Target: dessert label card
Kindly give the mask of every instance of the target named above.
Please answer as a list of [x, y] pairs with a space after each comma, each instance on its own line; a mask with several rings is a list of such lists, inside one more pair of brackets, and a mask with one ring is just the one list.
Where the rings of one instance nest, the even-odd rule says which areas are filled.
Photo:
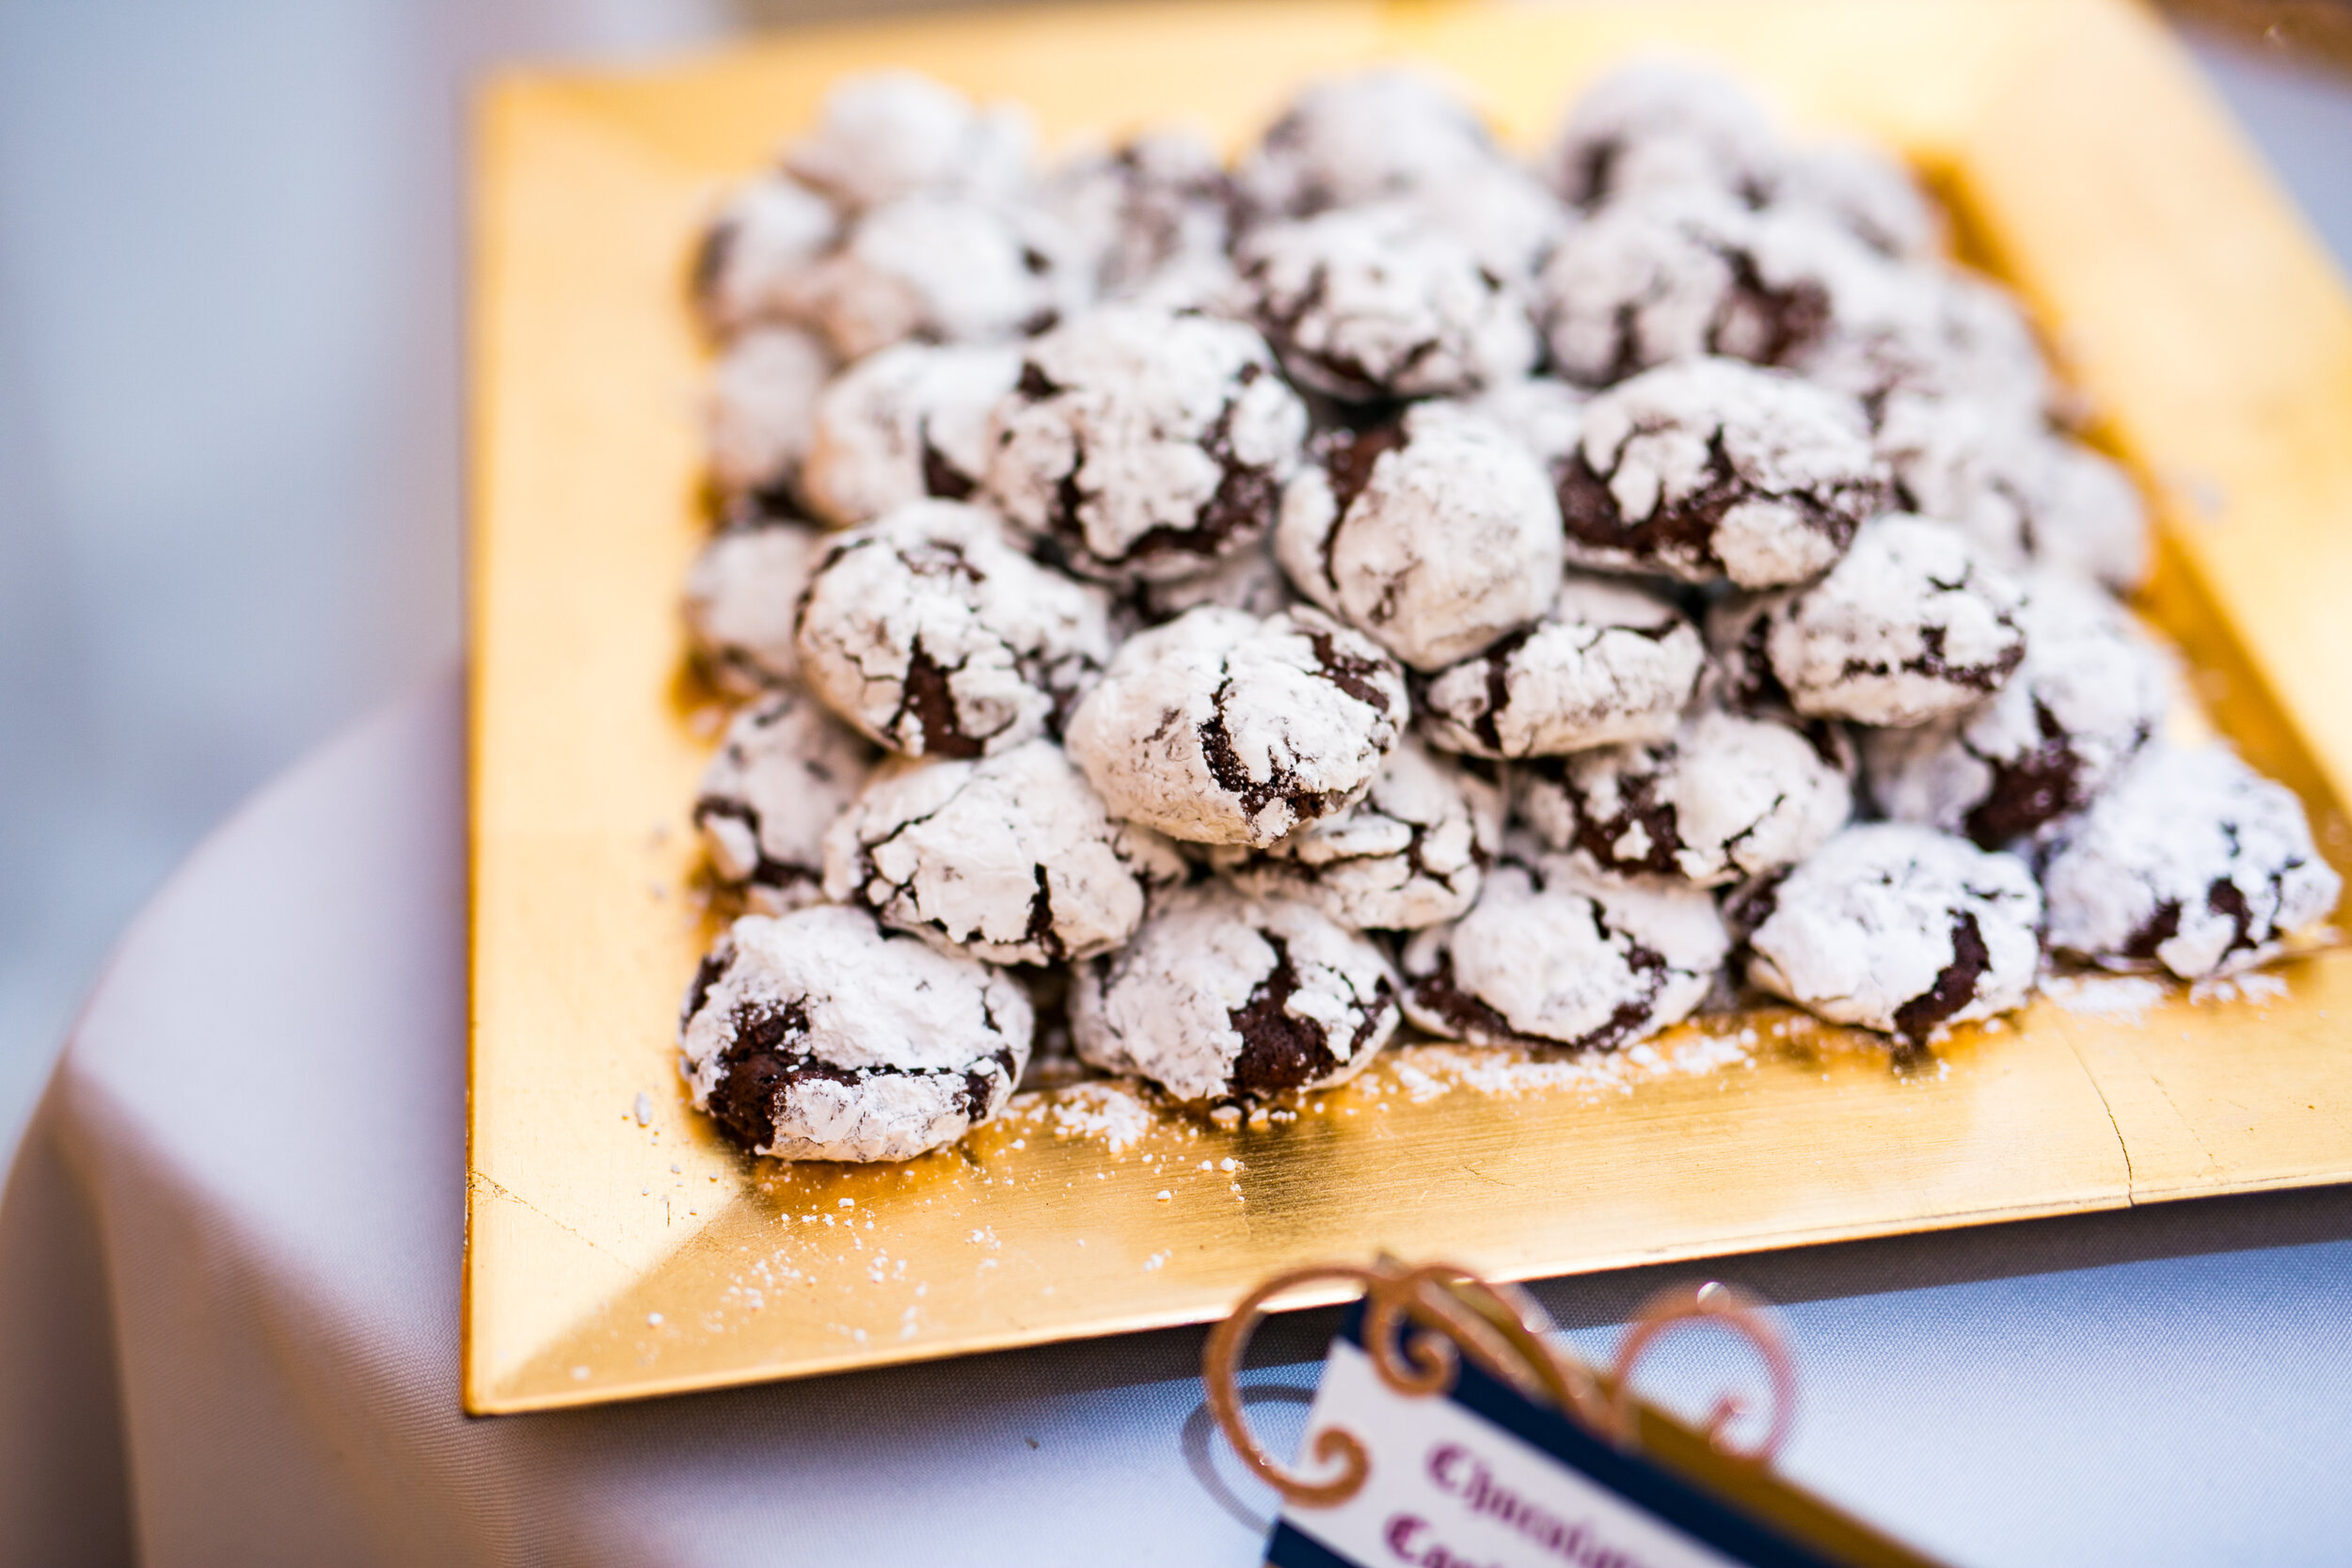
[[1319, 1435], [1335, 1428], [1360, 1442], [1369, 1463], [1365, 1481], [1350, 1497], [1331, 1508], [1287, 1505], [1268, 1542], [1267, 1561], [1276, 1568], [1834, 1568], [1857, 1563], [1924, 1564], [1927, 1560], [1836, 1515], [1828, 1540], [1793, 1500], [1804, 1497], [1760, 1471], [1745, 1471], [1740, 1489], [1753, 1497], [1760, 1482], [1779, 1493], [1781, 1506], [1761, 1511], [1738, 1507], [1695, 1474], [1595, 1435], [1554, 1410], [1538, 1406], [1465, 1360], [1451, 1393], [1424, 1397], [1400, 1393], [1383, 1381], [1351, 1324], [1332, 1347], [1310, 1417], [1301, 1453], [1313, 1454]]

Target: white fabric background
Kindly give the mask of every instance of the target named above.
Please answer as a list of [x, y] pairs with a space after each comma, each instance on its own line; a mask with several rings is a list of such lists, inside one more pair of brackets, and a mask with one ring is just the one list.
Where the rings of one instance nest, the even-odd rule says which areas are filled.
[[[43, 1564], [1249, 1564], [1270, 1499], [1240, 1476], [1200, 1406], [1197, 1332], [1170, 1332], [585, 1412], [470, 1420], [457, 1412], [464, 1022], [462, 720], [455, 679], [444, 678], [356, 731], [259, 798], [201, 848], [135, 926], [74, 1034], [0, 1204], [0, 1561]], [[2352, 1190], [2325, 1190], [1731, 1259], [1712, 1271], [1782, 1300], [1806, 1387], [1789, 1468], [1850, 1505], [1963, 1563], [2342, 1563], [2352, 1514]], [[1295, 1438], [1327, 1316], [1273, 1327], [1252, 1407], [1278, 1449]], [[1596, 1354], [1631, 1307], [1668, 1276], [1654, 1273], [1549, 1285], [1546, 1299]], [[1697, 1405], [1738, 1364], [1692, 1353], [1661, 1360], [1657, 1386]]]

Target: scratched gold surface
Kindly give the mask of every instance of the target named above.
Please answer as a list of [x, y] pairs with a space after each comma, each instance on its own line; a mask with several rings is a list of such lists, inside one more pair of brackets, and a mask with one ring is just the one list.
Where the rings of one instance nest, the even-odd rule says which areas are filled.
[[1523, 1277], [2352, 1177], [2352, 951], [2297, 960], [2254, 999], [2159, 998], [2136, 1018], [2037, 1006], [1997, 1030], [1965, 1030], [1914, 1071], [1785, 1013], [1708, 1022], [1659, 1042], [1669, 1058], [1751, 1029], [1755, 1044], [1722, 1070], [1482, 1095], [1409, 1053], [1282, 1120], [1230, 1129], [1163, 1117], [1132, 1147], [1055, 1132], [1052, 1097], [907, 1167], [776, 1166], [734, 1156], [691, 1115], [672, 1062], [672, 1009], [707, 934], [686, 893], [695, 861], [685, 812], [710, 739], [680, 688], [676, 586], [698, 539], [695, 400], [704, 355], [681, 306], [682, 261], [701, 216], [848, 70], [902, 63], [1033, 108], [1049, 141], [1174, 117], [1239, 143], [1307, 73], [1408, 55], [1454, 72], [1515, 140], [1535, 138], [1577, 84], [1634, 49], [1667, 44], [1735, 69], [1801, 126], [1858, 131], [1900, 147], [1956, 206], [1966, 249], [2021, 289], [2097, 415], [2097, 436], [2130, 460], [2159, 502], [2167, 538], [2145, 609], [2187, 648], [2203, 708], [2258, 763], [2301, 790], [2339, 866], [2348, 862], [2342, 786], [2352, 777], [2352, 631], [2338, 608], [2352, 564], [2352, 305], [2323, 254], [2153, 19], [2120, 0], [1733, 0], [1718, 4], [1306, 4], [1053, 8], [810, 31], [643, 74], [512, 76], [485, 94], [479, 119], [473, 329], [472, 974], [465, 1403], [477, 1413], [548, 1408], [1205, 1320], [1278, 1266], [1386, 1248]]

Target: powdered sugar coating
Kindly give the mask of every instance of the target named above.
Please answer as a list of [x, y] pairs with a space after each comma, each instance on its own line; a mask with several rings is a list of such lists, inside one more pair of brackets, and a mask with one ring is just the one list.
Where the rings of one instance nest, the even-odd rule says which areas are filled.
[[915, 194], [931, 192], [1002, 200], [1021, 190], [1028, 176], [1033, 134], [1026, 112], [1011, 103], [978, 106], [934, 80], [912, 71], [887, 71], [843, 78], [826, 94], [815, 130], [786, 150], [785, 162], [794, 175], [854, 213]]
[[747, 513], [709, 541], [688, 572], [683, 597], [684, 619], [701, 658], [717, 685], [734, 695], [747, 695], [800, 677], [795, 622], [800, 600], [827, 546], [818, 531], [798, 520], [763, 513]]
[[1176, 579], [1138, 582], [1126, 603], [1144, 626], [1161, 625], [1200, 606], [1217, 606], [1265, 618], [1289, 609], [1300, 602], [1270, 547], [1270, 536], [1227, 556], [1205, 572]]
[[1082, 296], [1082, 284], [1066, 270], [1070, 241], [1041, 214], [947, 196], [917, 193], [873, 208], [855, 220], [839, 247], [804, 270], [792, 285], [794, 314], [818, 329], [843, 361], [852, 361], [906, 339], [951, 342], [988, 342], [1042, 329]]
[[2301, 802], [2281, 784], [2261, 778], [2222, 746], [2181, 749], [2152, 747], [2089, 810], [2060, 825], [2042, 856], [2052, 948], [2119, 971], [2160, 966], [2185, 979], [2200, 979], [2262, 963], [2279, 953], [2283, 938], [2328, 916], [2341, 894], [2341, 879], [2314, 848]]
[[714, 367], [705, 404], [706, 435], [712, 480], [724, 493], [784, 495], [800, 469], [808, 450], [812, 412], [834, 365], [825, 346], [805, 329], [787, 325], [762, 325], [743, 331], [729, 343]]
[[1172, 269], [1224, 256], [1232, 238], [1237, 197], [1213, 146], [1201, 135], [1177, 128], [1141, 133], [1112, 150], [1080, 152], [1057, 170], [1040, 193], [1040, 202], [1070, 230], [1103, 297], [1126, 297]]
[[1847, 822], [1852, 807], [1851, 757], [1836, 751], [1825, 756], [1804, 734], [1784, 724], [1708, 708], [1693, 715], [1667, 740], [1595, 749], [1513, 769], [1514, 806], [1521, 818], [1554, 848], [1572, 852], [1586, 865], [1611, 876], [1676, 876], [1699, 886], [1714, 887], [1785, 869], [1813, 853]]
[[1720, 196], [1682, 189], [1611, 206], [1562, 238], [1535, 281], [1536, 315], [1558, 373], [1591, 386], [1606, 386], [1648, 367], [1708, 354], [1772, 365], [1792, 363], [1828, 334], [1856, 287], [1887, 264], [1843, 230], [1803, 209], [1749, 211]]
[[1772, 669], [1798, 713], [1893, 727], [1916, 724], [1967, 708], [2001, 689], [2025, 655], [2025, 635], [2018, 623], [2026, 594], [2015, 580], [1984, 562], [1974, 546], [1954, 530], [1907, 514], [1881, 518], [1863, 530], [1843, 560], [1820, 582], [1791, 593], [1772, 610], [1764, 641]]
[[1335, 432], [1323, 445], [1323, 462], [1304, 468], [1284, 490], [1275, 555], [1301, 592], [1376, 641], [1411, 668], [1431, 672], [1472, 655], [1545, 612], [1563, 565], [1559, 510], [1544, 469], [1502, 426], [1459, 405], [1423, 403], [1409, 411], [1401, 424], [1360, 433]]
[[1431, 745], [1488, 759], [1551, 755], [1620, 741], [1661, 739], [1672, 734], [1706, 663], [1701, 639], [1683, 614], [1662, 597], [1633, 585], [1571, 575], [1564, 580], [1544, 621], [1438, 674], [1424, 689], [1421, 730]]
[[1057, 745], [1040, 738], [978, 761], [899, 760], [883, 766], [833, 825], [824, 841], [824, 890], [828, 898], [870, 907], [883, 923], [993, 962], [1041, 964], [1090, 957], [1124, 943], [1143, 916], [1146, 887], [1183, 879], [1185, 868], [1171, 845], [1146, 828], [1115, 821]]
[[1129, 640], [1068, 726], [1068, 750], [1114, 814], [1185, 841], [1267, 846], [1304, 824], [1331, 816], [1360, 800], [1394, 748], [1408, 709], [1402, 672], [1375, 644], [1305, 607], [1264, 619], [1206, 606]]
[[1958, 527], [2002, 566], [2020, 567], [2038, 562], [2068, 569], [2122, 592], [2136, 587], [2147, 575], [2150, 552], [2146, 509], [2127, 476], [2107, 458], [2049, 431], [2036, 415], [1966, 397], [1941, 398], [1900, 392], [1884, 400], [1876, 435], [1911, 511]]
[[722, 335], [736, 333], [756, 321], [784, 319], [797, 312], [800, 283], [807, 268], [834, 245], [841, 225], [834, 206], [815, 192], [783, 174], [752, 180], [734, 192], [701, 237], [693, 261], [693, 293], [697, 309], [708, 329]]
[[1827, 217], [1880, 253], [1900, 260], [1925, 259], [1940, 252], [1946, 236], [1943, 217], [1907, 169], [1883, 150], [1863, 141], [1835, 140], [1787, 154], [1772, 183], [1772, 199], [1775, 206], [1802, 208]]
[[1482, 1044], [1603, 1051], [1629, 1044], [1690, 1015], [1704, 999], [1729, 949], [1729, 939], [1709, 895], [1677, 883], [1615, 881], [1594, 877], [1568, 858], [1521, 846], [1490, 871], [1476, 907], [1459, 921], [1418, 933], [1402, 957], [1406, 1016], [1428, 1032]]
[[1030, 1003], [1010, 977], [977, 960], [939, 953], [913, 937], [886, 934], [865, 911], [819, 905], [779, 917], [750, 915], [738, 920], [704, 960], [683, 1008], [679, 1041], [695, 1107], [707, 1111], [731, 1141], [755, 1153], [788, 1159], [897, 1162], [950, 1143], [1000, 1111], [1027, 1060], [1034, 1023]]
[[988, 493], [1017, 529], [1052, 543], [1074, 571], [1111, 582], [1191, 576], [1261, 536], [1272, 522], [1280, 485], [1297, 464], [1308, 423], [1305, 406], [1273, 372], [1272, 357], [1256, 332], [1237, 324], [1124, 304], [1100, 307], [1028, 344], [1018, 383], [993, 414]]
[[1004, 751], [1051, 729], [1108, 661], [1111, 645], [1107, 603], [1099, 592], [1039, 566], [1009, 546], [994, 517], [975, 506], [921, 500], [832, 538], [803, 599], [796, 642], [803, 677], [822, 700], [869, 736], [905, 754], [966, 758]]
[[1502, 791], [1460, 766], [1429, 752], [1408, 736], [1403, 739], [1363, 800], [1259, 850], [1222, 846], [1209, 851], [1210, 863], [1237, 888], [1253, 898], [1292, 897], [1314, 903], [1335, 921], [1355, 929], [1413, 929], [1458, 917], [1475, 901], [1486, 866], [1500, 845], [1503, 813]]
[[1438, 187], [1499, 159], [1492, 139], [1474, 111], [1444, 84], [1411, 69], [1388, 68], [1316, 82], [1305, 88], [1243, 160], [1234, 180], [1247, 208], [1260, 220], [1302, 217]]
[[2013, 299], [1996, 285], [1950, 264], [1915, 263], [1842, 271], [1833, 317], [1817, 339], [1793, 355], [1788, 363], [1808, 378], [1873, 404], [1902, 390], [1938, 398], [1966, 398], [2010, 412], [2011, 418], [2039, 418], [2055, 403], [2055, 389], [2031, 329]]
[[1577, 99], [1546, 157], [1546, 168], [1554, 186], [1567, 200], [1585, 208], [1657, 191], [1695, 189], [1719, 194], [1745, 205], [1759, 205], [1770, 194], [1782, 162], [1777, 134], [1766, 111], [1740, 84], [1715, 72], [1670, 59], [1653, 57], [1624, 65], [1596, 82]]
[[1576, 222], [1575, 216], [1543, 182], [1519, 165], [1500, 158], [1470, 165], [1443, 180], [1395, 197], [1399, 204], [1420, 214], [1425, 227], [1458, 238], [1484, 270], [1523, 291], [1532, 285], [1535, 273]]
[[2026, 864], [2013, 855], [1983, 851], [1956, 837], [1910, 824], [1877, 823], [1848, 827], [1770, 892], [1770, 912], [1750, 935], [1750, 982], [1831, 1021], [1921, 1040], [1942, 1024], [1983, 1018], [2022, 1006], [2031, 993], [2040, 964], [2041, 895]]
[[834, 378], [813, 404], [801, 491], [811, 511], [833, 526], [851, 526], [927, 497], [964, 500], [977, 489], [989, 458], [988, 424], [992, 411], [1019, 375], [1021, 354], [1016, 346], [900, 342], [869, 356]]
[[1578, 452], [1554, 468], [1571, 562], [1600, 569], [1659, 572], [1699, 583], [1724, 579], [1751, 589], [1800, 582], [1819, 575], [1838, 560], [1862, 522], [1886, 509], [1891, 492], [1887, 469], [1872, 447], [1867, 419], [1855, 402], [1785, 374], [1724, 359], [1701, 358], [1659, 367], [1596, 396], [1581, 407]]
[[1176, 890], [1159, 900], [1129, 946], [1076, 971], [1072, 996], [1072, 1027], [1079, 1055], [1097, 1069], [1147, 1077], [1181, 1101], [1248, 1100], [1334, 1085], [1359, 1073], [1393, 1033], [1398, 1016], [1394, 980], [1379, 949], [1306, 903], [1248, 898], [1219, 882]]
[[1582, 408], [1592, 396], [1587, 389], [1546, 374], [1498, 384], [1465, 401], [1462, 405], [1501, 426], [1551, 473], [1558, 464], [1574, 458], [1582, 437]]
[[2024, 659], [1995, 695], [1963, 712], [1911, 728], [1867, 731], [1860, 741], [1871, 797], [1884, 816], [1964, 834], [1985, 848], [2026, 837], [2091, 802], [2160, 726], [2171, 694], [2164, 657], [2122, 609], [2097, 590], [2058, 574], [2042, 573], [2025, 579], [2028, 597], [2017, 619], [2026, 638]]
[[1255, 291], [1257, 318], [1294, 380], [1331, 396], [1355, 401], [1464, 393], [1523, 375], [1534, 365], [1538, 344], [1521, 291], [1486, 269], [1465, 241], [1431, 226], [1412, 203], [1389, 203], [1330, 212], [1254, 230], [1235, 249], [1242, 280]]
[[802, 691], [787, 689], [771, 692], [732, 718], [720, 748], [704, 771], [693, 814], [712, 868], [722, 882], [742, 886], [753, 910], [777, 915], [820, 900], [825, 833], [864, 787], [878, 757], [874, 748]]

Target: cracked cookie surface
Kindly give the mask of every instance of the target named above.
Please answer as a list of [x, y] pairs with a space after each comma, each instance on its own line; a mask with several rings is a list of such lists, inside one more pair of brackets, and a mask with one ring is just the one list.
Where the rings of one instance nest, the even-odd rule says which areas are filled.
[[1417, 933], [1404, 949], [1405, 1009], [1414, 1024], [1434, 1034], [1485, 1045], [1575, 1051], [1608, 1050], [1632, 1043], [1689, 1015], [1704, 1000], [1730, 945], [1712, 898], [1704, 891], [1677, 883], [1619, 881], [1595, 877], [1567, 857], [1515, 844], [1489, 872], [1477, 904], [1463, 919]]
[[803, 679], [833, 709], [880, 743], [907, 754], [967, 758], [1002, 751], [1054, 729], [1106, 663], [1111, 644], [1107, 604], [1100, 592], [1041, 567], [1012, 548], [993, 515], [975, 506], [923, 500], [830, 538], [802, 603], [796, 644]]
[[1458, 917], [1475, 901], [1484, 872], [1501, 843], [1503, 799], [1499, 786], [1426, 750], [1407, 735], [1362, 800], [1344, 811], [1305, 827], [1260, 850], [1222, 846], [1209, 850], [1209, 863], [1235, 887], [1252, 897], [1291, 897], [1311, 902], [1342, 925], [1357, 929], [1413, 929]]
[[1761, 205], [1771, 196], [1782, 159], [1779, 135], [1763, 107], [1740, 84], [1721, 74], [1670, 60], [1639, 60], [1607, 72], [1577, 97], [1544, 158], [1545, 171], [1564, 198], [1585, 210], [1662, 190], [1701, 190], [1746, 206]]
[[730, 497], [757, 496], [772, 505], [790, 496], [808, 452], [812, 415], [834, 365], [829, 352], [814, 335], [793, 325], [761, 325], [739, 334], [725, 347], [713, 369], [705, 402], [705, 430], [711, 481]]
[[795, 621], [799, 601], [828, 546], [818, 530], [794, 518], [747, 511], [707, 544], [689, 571], [683, 594], [683, 614], [695, 647], [716, 685], [740, 697], [799, 678]]
[[1409, 711], [1402, 671], [1373, 643], [1313, 610], [1302, 608], [1263, 619], [1217, 607], [1204, 607], [1130, 639], [1070, 721], [1068, 750], [1114, 814], [1185, 841], [1264, 846], [1359, 800], [1395, 746]]
[[996, 404], [1014, 384], [1021, 365], [1020, 350], [1012, 345], [940, 345], [907, 342], [887, 347], [850, 367], [825, 386], [813, 404], [801, 493], [817, 516], [836, 527], [855, 525], [925, 497], [966, 500], [979, 488], [989, 459], [988, 422]]
[[714, 871], [723, 881], [741, 886], [753, 910], [774, 915], [820, 900], [826, 832], [865, 785], [878, 757], [873, 746], [797, 689], [773, 691], [734, 717], [702, 778], [692, 815]]
[[1297, 465], [1307, 430], [1307, 409], [1278, 374], [1263, 341], [1247, 325], [1125, 303], [1101, 307], [1026, 345], [1018, 382], [993, 415], [988, 489], [1013, 526], [1050, 546], [1077, 574], [1109, 582], [1178, 578], [1200, 573], [1261, 538], [1273, 521], [1281, 486]]
[[1545, 619], [1433, 677], [1422, 693], [1421, 725], [1423, 737], [1440, 749], [1493, 759], [1550, 755], [1622, 741], [1661, 739], [1673, 733], [1701, 674], [1706, 657], [1699, 635], [1678, 610], [1661, 595], [1627, 583], [1570, 574], [1562, 583]]
[[1305, 902], [1253, 898], [1215, 880], [1173, 891], [1158, 900], [1130, 945], [1076, 970], [1070, 1011], [1078, 1055], [1103, 1070], [1141, 1075], [1185, 1102], [1248, 1101], [1337, 1084], [1359, 1072], [1394, 1032], [1398, 1018], [1395, 982], [1379, 948]]
[[819, 905], [779, 917], [750, 915], [738, 920], [705, 958], [683, 1006], [678, 1041], [695, 1108], [707, 1112], [730, 1141], [751, 1152], [788, 1159], [897, 1162], [952, 1142], [1002, 1109], [1028, 1059], [1033, 1027], [1032, 1005], [1013, 978], [977, 960], [942, 954], [914, 937], [884, 932], [864, 910]]
[[2159, 744], [2147, 752], [2086, 812], [2061, 824], [2041, 855], [2052, 948], [2117, 970], [2161, 967], [2185, 979], [2199, 979], [2258, 964], [2277, 955], [2285, 937], [2328, 916], [2341, 893], [2341, 879], [2315, 850], [2301, 802], [2285, 786], [2259, 776], [2220, 745], [2181, 750]]
[[1071, 230], [1102, 297], [1116, 300], [1145, 291], [1173, 273], [1222, 259], [1229, 248], [1239, 198], [1213, 146], [1200, 136], [1180, 130], [1147, 131], [1108, 150], [1083, 152], [1052, 173], [1038, 197]]
[[1411, 69], [1388, 68], [1318, 81], [1304, 88], [1242, 160], [1234, 180], [1248, 213], [1259, 221], [1297, 218], [1428, 190], [1496, 163], [1501, 156], [1477, 113], [1438, 81]]
[[949, 196], [916, 193], [874, 208], [855, 218], [836, 246], [798, 273], [788, 284], [789, 314], [818, 329], [845, 363], [908, 339], [938, 342], [993, 342], [1041, 330], [1073, 309], [1091, 291], [1072, 272], [1071, 238], [1042, 213]]
[[2025, 862], [2010, 854], [1983, 851], [1957, 837], [1910, 824], [1880, 823], [1849, 827], [1754, 901], [1749, 981], [1835, 1022], [1858, 1025], [1918, 1043], [1943, 1024], [1984, 1018], [2021, 1006], [2032, 992], [2040, 965], [2042, 896]]
[[979, 761], [898, 760], [879, 770], [826, 834], [823, 845], [824, 893], [834, 901], [865, 905], [885, 924], [995, 963], [1044, 964], [1091, 957], [1124, 943], [1143, 916], [1147, 888], [1182, 880], [1187, 870], [1171, 845], [1147, 828], [1112, 819], [1098, 797], [1054, 742], [1038, 739]]
[[1470, 656], [1543, 615], [1561, 575], [1563, 548], [1558, 508], [1543, 468], [1502, 425], [1458, 404], [1416, 404], [1398, 424], [1330, 433], [1317, 443], [1318, 458], [1286, 486], [1275, 539], [1276, 554], [1297, 589], [1418, 670], [1436, 671]]

